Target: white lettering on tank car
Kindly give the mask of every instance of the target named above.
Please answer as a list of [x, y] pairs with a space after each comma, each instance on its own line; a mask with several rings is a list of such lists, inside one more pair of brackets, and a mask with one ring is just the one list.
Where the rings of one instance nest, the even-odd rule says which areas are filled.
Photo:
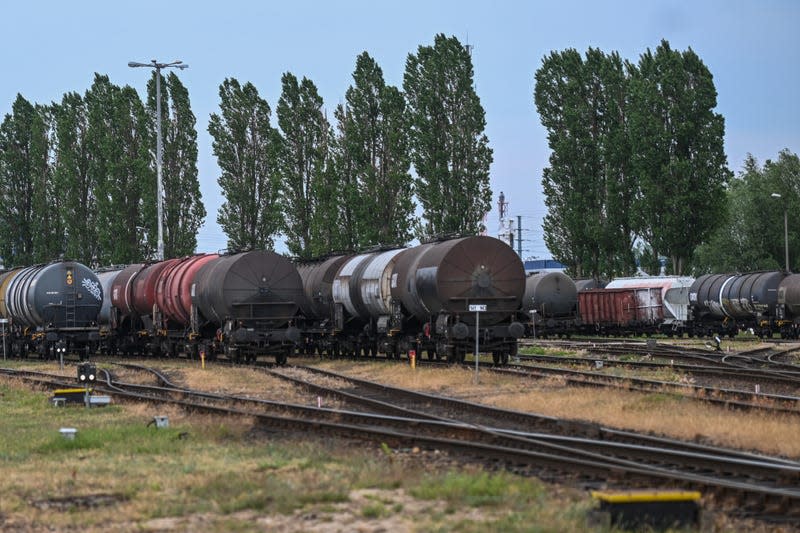
[[96, 300], [101, 301], [102, 299], [100, 287], [98, 282], [95, 282], [87, 278], [83, 278], [82, 282], [82, 286], [93, 296], [94, 296]]

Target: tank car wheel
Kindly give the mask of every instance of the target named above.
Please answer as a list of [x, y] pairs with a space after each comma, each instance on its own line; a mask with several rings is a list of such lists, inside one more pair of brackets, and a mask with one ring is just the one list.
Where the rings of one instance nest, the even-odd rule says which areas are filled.
[[509, 352], [507, 351], [503, 351], [500, 356], [501, 360], [501, 364], [504, 366], [508, 364], [509, 360]]
[[439, 355], [434, 346], [429, 346], [427, 350], [426, 349], [428, 361], [432, 361], [437, 360], [439, 359]]
[[496, 352], [492, 352], [492, 358], [494, 366], [499, 366], [501, 359], [501, 354], [495, 351]]
[[466, 349], [462, 347], [457, 346], [453, 348], [453, 357], [449, 358], [449, 362], [456, 364], [463, 364], [465, 360], [466, 353]]

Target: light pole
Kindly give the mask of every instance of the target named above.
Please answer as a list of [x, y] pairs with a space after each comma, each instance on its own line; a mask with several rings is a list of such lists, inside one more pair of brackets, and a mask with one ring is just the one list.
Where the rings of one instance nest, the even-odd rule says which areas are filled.
[[154, 59], [149, 63], [129, 62], [128, 66], [132, 68], [145, 67], [155, 68], [156, 72], [156, 114], [157, 136], [157, 219], [158, 237], [157, 260], [164, 261], [163, 222], [163, 195], [162, 172], [162, 146], [161, 113], [160, 70], [164, 68], [174, 67], [182, 70], [188, 68], [188, 65], [184, 64], [179, 60], [168, 63], [160, 63]]
[[[788, 209], [784, 203], [784, 230], [785, 252], [785, 270], [787, 274], [790, 272], [789, 267], [789, 256], [788, 233]], [[770, 197], [777, 198], [782, 198], [782, 195], [778, 193], [772, 193]]]

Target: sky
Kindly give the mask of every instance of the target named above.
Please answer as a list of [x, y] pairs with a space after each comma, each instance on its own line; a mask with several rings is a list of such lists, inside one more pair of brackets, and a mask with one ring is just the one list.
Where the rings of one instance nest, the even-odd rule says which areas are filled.
[[31, 0], [4, 3], [0, 25], [0, 117], [8, 114], [18, 93], [33, 103], [50, 104], [72, 90], [82, 94], [91, 86], [95, 73], [107, 75], [117, 86], [131, 85], [144, 99], [150, 69], [130, 69], [126, 63], [181, 60], [191, 68], [177, 72], [187, 89], [197, 121], [199, 181], [208, 216], [198, 236], [198, 253], [225, 249], [226, 239], [215, 219], [224, 199], [217, 183], [219, 173], [207, 128], [210, 114], [219, 111], [219, 86], [226, 77], [253, 83], [274, 111], [280, 94], [280, 76], [287, 71], [316, 83], [330, 119], [351, 83], [356, 57], [365, 50], [380, 64], [387, 83], [401, 87], [406, 58], [420, 47], [432, 45], [436, 33], [452, 35], [473, 46], [474, 84], [486, 113], [486, 132], [495, 157], [489, 173], [494, 205], [485, 222], [488, 235], [499, 233], [498, 196], [502, 190], [509, 204], [508, 215], [522, 217], [524, 258], [551, 258], [542, 238], [541, 224], [545, 209], [541, 188], [542, 169], [548, 165], [549, 149], [533, 100], [534, 75], [547, 53], [573, 48], [583, 53], [591, 46], [634, 62], [649, 48], [654, 51], [663, 38], [676, 50], [694, 49], [712, 73], [718, 94], [717, 112], [725, 118], [725, 149], [730, 169], [738, 174], [748, 153], [762, 163], [786, 148], [798, 154], [800, 147], [800, 0], [590, 1], [539, 1], [405, 0], [401, 2], [296, 0], [290, 2], [227, 0], [108, 2]]

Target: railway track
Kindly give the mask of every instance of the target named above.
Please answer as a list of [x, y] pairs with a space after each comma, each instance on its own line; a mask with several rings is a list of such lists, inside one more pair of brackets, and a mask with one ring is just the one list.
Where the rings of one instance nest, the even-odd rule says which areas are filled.
[[501, 374], [532, 378], [540, 378], [558, 376], [571, 386], [592, 387], [610, 387], [639, 392], [662, 392], [675, 393], [693, 399], [729, 408], [748, 410], [762, 410], [773, 413], [800, 415], [800, 397], [793, 395], [766, 393], [735, 389], [730, 389], [717, 386], [709, 386], [641, 378], [630, 376], [619, 376], [595, 372], [577, 370], [568, 368], [529, 364], [510, 364], [503, 367], [489, 367], [488, 371]]
[[[459, 418], [408, 417], [292, 405], [252, 398], [187, 389], [172, 383], [168, 377], [145, 367], [139, 367], [140, 371], [151, 372], [160, 384], [148, 385], [118, 382], [106, 371], [105, 383], [99, 389], [121, 399], [174, 404], [192, 411], [229, 416], [244, 416], [253, 418], [261, 425], [276, 431], [299, 431], [384, 442], [394, 446], [416, 446], [447, 450], [460, 456], [486, 461], [489, 465], [555, 479], [565, 474], [584, 484], [652, 486], [652, 484], [698, 488], [719, 506], [726, 507], [735, 504], [737, 513], [761, 518], [776, 512], [790, 516], [800, 510], [800, 464], [787, 460], [633, 434], [594, 426], [598, 434], [595, 438], [520, 430], [505, 427], [504, 418], [495, 418], [492, 425], [476, 424], [472, 418], [473, 408], [465, 409], [463, 401], [456, 404], [444, 399], [450, 413], [455, 405], [461, 406]], [[66, 386], [61, 377], [42, 373], [3, 370], [4, 374], [51, 386]], [[398, 390], [354, 380], [361, 389], [394, 393]], [[641, 438], [652, 444], [635, 444], [624, 441]], [[328, 372], [328, 376], [347, 381], [352, 379]], [[322, 376], [326, 372], [315, 369], [310, 373]], [[563, 433], [570, 425], [556, 424]], [[521, 413], [512, 413], [511, 419], [519, 420]]]

